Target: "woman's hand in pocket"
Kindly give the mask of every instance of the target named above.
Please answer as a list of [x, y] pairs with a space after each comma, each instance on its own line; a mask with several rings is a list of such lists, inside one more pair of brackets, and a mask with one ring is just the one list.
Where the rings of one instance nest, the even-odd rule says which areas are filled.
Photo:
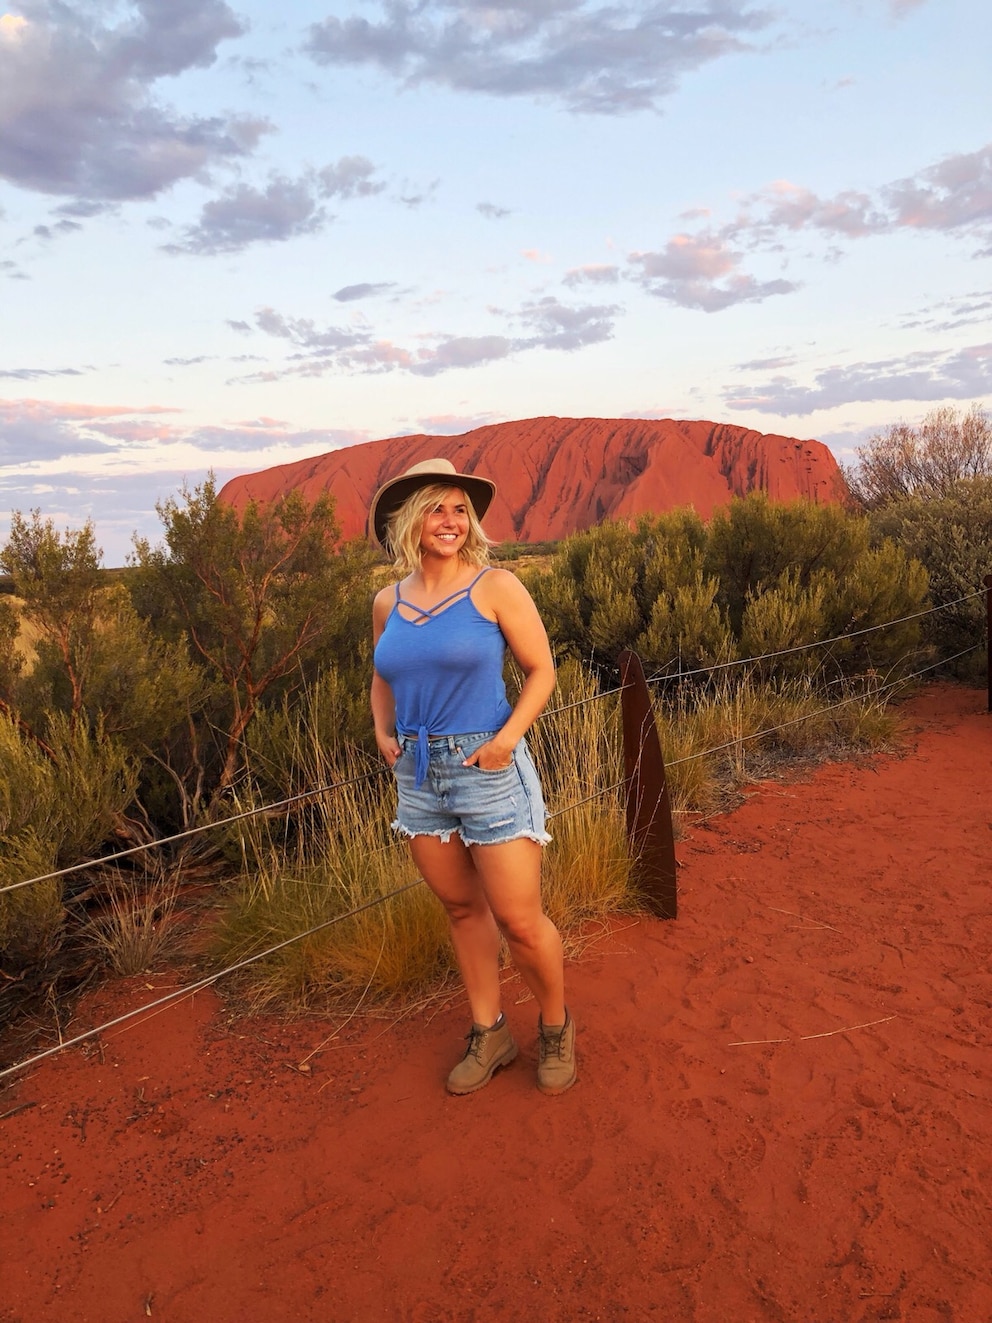
[[483, 771], [494, 771], [507, 770], [513, 763], [513, 750], [499, 745], [495, 738], [486, 742], [464, 759], [463, 766], [476, 766]]

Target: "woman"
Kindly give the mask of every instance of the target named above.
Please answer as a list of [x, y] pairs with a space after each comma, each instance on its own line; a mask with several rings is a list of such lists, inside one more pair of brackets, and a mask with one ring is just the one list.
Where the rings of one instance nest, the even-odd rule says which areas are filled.
[[[488, 566], [488, 540], [479, 523], [496, 491], [490, 480], [456, 472], [450, 460], [432, 459], [418, 464], [380, 488], [372, 502], [369, 529], [394, 557], [394, 568], [406, 577], [377, 593], [373, 607], [374, 661], [371, 701], [378, 747], [397, 778], [398, 806], [394, 828], [409, 838], [413, 857], [426, 882], [447, 910], [452, 941], [473, 1016], [467, 1051], [448, 1077], [447, 1090], [460, 1095], [480, 1089], [519, 1052], [500, 1005], [500, 932], [540, 1009], [538, 1087], [546, 1093], [561, 1093], [576, 1081], [575, 1028], [565, 1006], [561, 936], [542, 910], [540, 895], [541, 850], [546, 841], [543, 795], [523, 737], [547, 702], [556, 678], [546, 632], [529, 594], [514, 574]], [[501, 668], [507, 646], [526, 678], [513, 708], [506, 697]]]

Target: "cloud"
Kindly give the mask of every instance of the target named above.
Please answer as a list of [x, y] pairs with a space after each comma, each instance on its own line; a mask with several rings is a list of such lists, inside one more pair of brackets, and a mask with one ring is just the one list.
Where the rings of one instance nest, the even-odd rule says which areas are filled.
[[403, 186], [404, 190], [398, 196], [397, 200], [410, 209], [416, 209], [434, 197], [439, 189], [440, 179], [435, 179], [425, 186], [417, 186], [416, 191], [411, 191], [412, 185], [407, 184]]
[[879, 401], [926, 401], [981, 398], [992, 390], [992, 342], [949, 351], [921, 351], [899, 358], [832, 366], [817, 373], [812, 384], [802, 384], [792, 377], [782, 375], [745, 387], [734, 388], [725, 394], [726, 407], [736, 410], [752, 410], [776, 414], [803, 415], [845, 404]]
[[0, 379], [5, 379], [25, 381], [62, 376], [79, 376], [84, 374], [83, 370], [76, 368], [60, 368], [56, 369], [42, 368], [19, 368], [17, 369], [0, 369]]
[[99, 406], [65, 404], [61, 405], [30, 399], [0, 400], [0, 463], [4, 466], [97, 454], [110, 449], [106, 441], [95, 434], [92, 424], [114, 416], [114, 406], [102, 410]]
[[262, 119], [230, 115], [209, 117], [179, 114], [158, 97], [159, 81], [215, 63], [219, 43], [241, 36], [245, 27], [224, 0], [125, 0], [117, 7], [99, 0], [82, 0], [70, 6], [57, 0], [25, 0], [23, 21], [0, 30], [0, 178], [25, 189], [98, 203], [150, 198], [181, 180], [198, 176], [217, 163], [235, 161], [248, 155], [269, 127]]
[[869, 195], [852, 191], [843, 192], [830, 199], [820, 199], [811, 191], [786, 181], [778, 181], [768, 189], [750, 199], [751, 205], [757, 204], [764, 208], [760, 220], [751, 224], [742, 219], [739, 223], [739, 229], [755, 228], [799, 230], [805, 228], [815, 228], [830, 234], [858, 237], [884, 232], [888, 225], [888, 218], [877, 209]]
[[342, 429], [295, 430], [278, 420], [264, 418], [222, 426], [193, 426], [157, 416], [179, 413], [159, 406], [137, 409], [128, 406], [56, 405], [34, 400], [0, 401], [0, 542], [9, 526], [4, 511], [42, 505], [47, 516], [76, 527], [93, 517], [108, 565], [123, 565], [130, 551], [133, 531], [156, 541], [163, 533], [154, 504], [176, 493], [186, 480], [193, 486], [206, 477], [208, 455], [219, 484], [250, 467], [263, 467], [304, 458], [369, 439], [367, 432]]
[[929, 307], [917, 310], [900, 321], [901, 329], [924, 328], [932, 332], [944, 333], [967, 325], [988, 323], [992, 314], [992, 290], [985, 290], [941, 301]]
[[283, 424], [271, 423], [264, 427], [256, 425], [234, 426], [206, 426], [192, 429], [182, 437], [183, 441], [194, 446], [196, 450], [210, 453], [259, 452], [272, 447], [303, 448], [317, 454], [369, 439], [366, 433], [345, 429], [317, 429], [295, 430]]
[[917, 178], [898, 181], [883, 189], [883, 197], [889, 208], [893, 227], [945, 231], [982, 229], [987, 235], [992, 221], [992, 142], [976, 152], [951, 156], [922, 172]]
[[562, 304], [558, 299], [549, 296], [523, 305], [520, 315], [522, 321], [531, 327], [535, 333], [531, 344], [548, 349], [573, 350], [610, 339], [613, 332], [613, 319], [623, 310], [617, 305], [598, 305], [570, 306]]
[[298, 347], [311, 353], [331, 354], [367, 343], [370, 338], [368, 332], [334, 327], [318, 329], [312, 320], [301, 318], [287, 318], [269, 306], [258, 311], [256, 315], [256, 327], [268, 335], [288, 340]]
[[505, 218], [512, 214], [510, 209], [501, 207], [488, 202], [481, 202], [476, 205], [476, 210], [482, 215], [488, 219], [497, 220]]
[[[911, 230], [966, 235], [987, 244], [975, 256], [992, 255], [992, 142], [977, 151], [949, 156], [912, 177], [885, 184], [872, 193], [848, 189], [827, 198], [791, 181], [781, 180], [742, 199], [736, 218], [724, 225], [674, 234], [660, 250], [630, 253], [629, 259], [643, 288], [649, 293], [683, 307], [710, 312], [795, 291], [800, 286], [784, 278], [761, 281], [741, 268], [746, 252], [759, 249], [781, 254], [785, 235], [816, 231], [838, 241], [853, 241]], [[836, 261], [844, 252], [837, 241], [823, 254], [824, 261]], [[565, 283], [577, 283], [581, 276], [569, 272]]]
[[354, 327], [318, 326], [312, 319], [287, 317], [271, 307], [258, 310], [255, 321], [257, 329], [272, 337], [288, 341], [296, 351], [283, 366], [266, 369], [237, 380], [244, 382], [270, 382], [286, 376], [318, 376], [330, 373], [370, 373], [404, 371], [420, 376], [433, 376], [451, 370], [481, 366], [515, 354], [536, 349], [571, 351], [611, 338], [614, 320], [623, 310], [617, 305], [568, 305], [551, 296], [525, 303], [514, 313], [493, 312], [523, 327], [526, 334], [494, 333], [479, 335], [455, 335], [439, 331], [420, 338], [421, 342], [410, 348], [376, 336], [367, 326]]
[[589, 264], [569, 269], [561, 282], [570, 288], [585, 283], [617, 283], [619, 278], [619, 269], [616, 265], [600, 264]]
[[973, 152], [951, 155], [913, 176], [882, 185], [875, 194], [847, 190], [826, 199], [790, 181], [779, 181], [745, 199], [736, 220], [717, 233], [725, 239], [766, 243], [781, 231], [817, 230], [835, 237], [853, 239], [892, 234], [904, 229], [976, 235], [986, 242], [992, 241], [992, 142]]
[[514, 342], [506, 337], [495, 335], [482, 336], [454, 336], [443, 339], [432, 348], [423, 348], [417, 351], [416, 358], [407, 365], [410, 372], [416, 375], [433, 376], [451, 369], [475, 367], [505, 358], [514, 350]]
[[497, 416], [489, 413], [470, 415], [458, 415], [448, 414], [423, 416], [417, 420], [419, 432], [430, 435], [459, 435], [497, 421]]
[[322, 230], [331, 219], [323, 203], [333, 197], [345, 199], [372, 195], [386, 186], [373, 180], [373, 164], [362, 157], [345, 157], [334, 166], [293, 179], [274, 173], [264, 189], [241, 183], [233, 186], [203, 205], [199, 221], [187, 230], [181, 242], [164, 245], [165, 252], [204, 255], [239, 251], [254, 243], [283, 241]]
[[648, 293], [682, 307], [711, 312], [716, 312], [741, 303], [762, 301], [769, 297], [793, 292], [799, 286], [782, 278], [759, 283], [753, 276], [737, 271], [743, 255], [729, 247], [723, 238], [709, 231], [694, 235], [676, 234], [663, 250], [655, 252], [633, 252], [630, 257], [631, 264], [640, 268], [640, 281]]
[[397, 287], [394, 282], [376, 283], [363, 282], [343, 287], [335, 292], [332, 297], [339, 302], [349, 302], [377, 296]]
[[750, 49], [746, 39], [771, 24], [770, 12], [752, 8], [743, 0], [703, 0], [695, 7], [673, 5], [669, 0], [598, 4], [593, 0], [509, 0], [499, 5], [483, 5], [474, 0], [383, 0], [379, 22], [354, 15], [342, 18], [333, 15], [310, 27], [305, 49], [317, 63], [326, 66], [373, 66], [409, 87], [430, 83], [459, 91], [552, 100], [572, 112], [614, 114], [657, 108], [659, 101], [674, 91], [683, 76], [722, 56]]

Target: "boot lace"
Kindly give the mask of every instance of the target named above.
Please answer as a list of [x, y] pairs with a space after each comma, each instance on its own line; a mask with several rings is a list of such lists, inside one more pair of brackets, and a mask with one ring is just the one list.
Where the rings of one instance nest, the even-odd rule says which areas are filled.
[[488, 1030], [477, 1028], [473, 1026], [466, 1036], [468, 1042], [468, 1046], [465, 1053], [465, 1057], [474, 1056], [477, 1060], [480, 1059], [480, 1054]]
[[565, 1030], [564, 1026], [560, 1029], [549, 1031], [542, 1026], [540, 1033], [540, 1058], [542, 1062], [553, 1056], [562, 1057], [562, 1048]]

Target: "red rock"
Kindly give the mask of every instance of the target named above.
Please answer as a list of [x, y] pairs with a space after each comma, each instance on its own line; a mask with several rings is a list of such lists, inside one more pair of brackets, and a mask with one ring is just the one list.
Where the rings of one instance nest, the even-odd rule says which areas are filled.
[[803, 497], [817, 503], [840, 502], [847, 490], [834, 457], [823, 443], [758, 432], [738, 426], [700, 421], [540, 418], [484, 426], [458, 436], [405, 436], [361, 444], [231, 479], [222, 489], [220, 498], [241, 509], [250, 499], [263, 504], [296, 489], [312, 501], [327, 490], [335, 497], [338, 518], [345, 538], [364, 533], [370, 498], [383, 482], [421, 460], [439, 455], [450, 459], [459, 471], [482, 473], [496, 481], [499, 491], [486, 520], [486, 529], [495, 539], [531, 542], [559, 539], [607, 518], [624, 518], [691, 505], [705, 520], [734, 497], [759, 489], [781, 503]]

